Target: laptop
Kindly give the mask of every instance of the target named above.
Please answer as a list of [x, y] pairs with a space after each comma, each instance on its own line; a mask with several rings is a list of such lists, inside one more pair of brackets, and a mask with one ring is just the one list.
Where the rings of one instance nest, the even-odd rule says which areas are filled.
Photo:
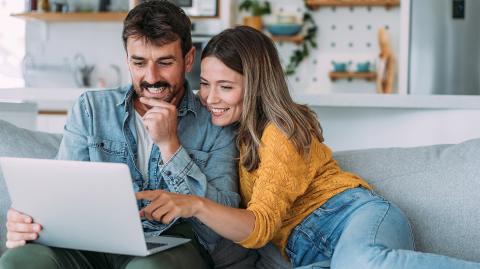
[[90, 162], [1, 157], [0, 164], [11, 199], [13, 208], [30, 216], [43, 227], [36, 242], [41, 244], [56, 247], [139, 256], [146, 256], [189, 242], [189, 239], [165, 236], [145, 237], [142, 226], [128, 166], [120, 163]]

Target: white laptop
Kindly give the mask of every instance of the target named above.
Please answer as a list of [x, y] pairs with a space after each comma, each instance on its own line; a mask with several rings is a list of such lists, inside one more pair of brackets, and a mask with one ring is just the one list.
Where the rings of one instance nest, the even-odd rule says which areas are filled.
[[33, 217], [34, 221], [42, 225], [43, 229], [39, 234], [38, 243], [50, 246], [75, 249], [139, 256], [145, 256], [165, 250], [189, 242], [189, 239], [164, 236], [158, 236], [145, 238], [142, 227], [128, 166], [126, 164], [34, 159], [1, 157], [0, 163], [12, 203], [12, 208], [24, 213]]

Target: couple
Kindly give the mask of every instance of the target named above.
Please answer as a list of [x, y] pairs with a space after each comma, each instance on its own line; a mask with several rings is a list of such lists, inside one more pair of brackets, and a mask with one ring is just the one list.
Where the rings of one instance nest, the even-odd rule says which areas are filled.
[[[128, 164], [141, 208], [140, 214], [147, 219], [142, 223], [146, 232], [155, 231], [159, 223], [170, 223], [180, 216], [180, 220], [165, 233], [192, 239], [191, 243], [147, 257], [137, 257], [55, 248], [25, 243], [38, 237], [41, 226], [30, 217], [11, 209], [8, 215], [8, 250], [0, 260], [0, 268], [211, 268], [215, 266], [212, 254], [222, 250], [218, 243], [221, 236], [247, 248], [259, 248], [271, 241], [295, 267], [310, 268], [433, 268], [480, 268], [478, 264], [437, 255], [414, 252], [410, 225], [398, 207], [374, 193], [366, 182], [355, 175], [342, 171], [333, 159], [331, 150], [323, 144], [322, 132], [314, 113], [305, 106], [294, 103], [290, 95], [275, 46], [264, 34], [248, 27], [229, 29], [212, 38], [202, 53], [201, 70], [201, 86], [198, 96], [194, 96], [183, 76], [191, 69], [195, 52], [191, 42], [189, 19], [180, 9], [166, 1], [150, 1], [139, 5], [129, 13], [124, 23], [123, 38], [133, 85], [116, 90], [88, 92], [81, 96], [70, 113], [58, 158], [91, 161], [122, 162]], [[240, 197], [237, 193], [237, 174], [240, 175]], [[244, 209], [237, 209], [241, 198]], [[240, 154], [237, 172], [237, 148]]]

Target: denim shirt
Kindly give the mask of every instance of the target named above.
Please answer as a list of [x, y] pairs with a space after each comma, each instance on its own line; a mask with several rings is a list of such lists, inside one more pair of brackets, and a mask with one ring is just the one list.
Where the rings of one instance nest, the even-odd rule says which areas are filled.
[[[161, 189], [176, 193], [189, 194], [205, 197], [223, 205], [234, 207], [239, 207], [237, 160], [238, 153], [235, 143], [235, 132], [234, 127], [219, 127], [211, 124], [211, 115], [185, 82], [185, 94], [177, 109], [177, 132], [181, 146], [167, 163], [163, 163], [159, 148], [154, 144], [150, 155], [148, 169], [148, 179], [143, 177], [137, 166], [137, 144], [133, 100], [135, 93], [131, 85], [116, 89], [97, 91], [87, 91], [80, 96], [70, 111], [64, 130], [64, 135], [56, 159], [124, 163], [129, 167], [133, 185], [135, 191]], [[208, 250], [212, 251], [220, 237], [214, 232], [195, 218], [190, 218], [195, 232], [198, 236], [200, 241]], [[144, 230], [145, 234], [166, 229], [164, 225], [157, 222], [143, 221]]]

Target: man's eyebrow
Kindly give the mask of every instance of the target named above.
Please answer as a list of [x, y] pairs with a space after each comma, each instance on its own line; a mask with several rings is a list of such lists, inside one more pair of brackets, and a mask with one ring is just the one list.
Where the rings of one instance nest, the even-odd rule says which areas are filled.
[[145, 58], [144, 57], [132, 55], [131, 58], [134, 60], [144, 60]]
[[[169, 60], [176, 60], [176, 57], [172, 55], [165, 55], [167, 56], [163, 56], [156, 59], [156, 61]], [[131, 59], [136, 60], [145, 60], [145, 58], [140, 56], [133, 55], [132, 54]]]

